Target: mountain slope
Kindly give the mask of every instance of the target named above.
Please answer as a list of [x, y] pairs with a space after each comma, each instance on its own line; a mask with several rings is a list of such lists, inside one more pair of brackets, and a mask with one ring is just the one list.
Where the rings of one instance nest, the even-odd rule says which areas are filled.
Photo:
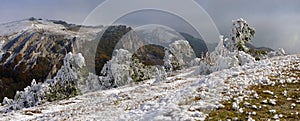
[[208, 52], [208, 48], [206, 43], [202, 40], [194, 37], [186, 33], [181, 33], [183, 32], [179, 33], [187, 40], [188, 40], [190, 44], [194, 50], [197, 57], [200, 57], [207, 52]]
[[[262, 84], [271, 85], [278, 82], [269, 79], [269, 76], [280, 73], [284, 70], [299, 70], [300, 56], [293, 55], [289, 56], [276, 57], [271, 59], [259, 61], [255, 63], [247, 64], [243, 66], [216, 72], [206, 76], [200, 76], [193, 74], [196, 69], [195, 67], [180, 71], [174, 76], [168, 77], [166, 81], [163, 82], [153, 83], [154, 80], [150, 80], [143, 82], [109, 90], [97, 91], [57, 102], [47, 103], [36, 107], [25, 109], [7, 114], [0, 114], [3, 118], [0, 120], [36, 120], [55, 119], [78, 120], [88, 119], [107, 120], [119, 120], [123, 119], [140, 120], [183, 120], [187, 119], [194, 120], [203, 120], [207, 117], [210, 110], [223, 107], [220, 101], [228, 100], [235, 96], [241, 98], [246, 97], [254, 91], [247, 89], [252, 85]], [[281, 78], [284, 80], [286, 79], [283, 75]]]
[[[57, 72], [61, 67], [63, 59], [68, 52], [74, 52], [75, 47], [76, 43], [82, 39], [87, 39], [95, 35], [102, 28], [92, 27], [88, 27], [70, 24], [62, 21], [47, 20], [31, 18], [24, 20], [0, 25], [0, 39], [1, 43], [0, 68], [0, 91], [0, 101], [5, 97], [13, 98], [17, 90], [23, 90], [27, 85], [28, 87], [34, 78], [38, 82], [42, 82], [47, 79], [54, 77]], [[82, 31], [78, 32], [78, 28], [82, 28]]]

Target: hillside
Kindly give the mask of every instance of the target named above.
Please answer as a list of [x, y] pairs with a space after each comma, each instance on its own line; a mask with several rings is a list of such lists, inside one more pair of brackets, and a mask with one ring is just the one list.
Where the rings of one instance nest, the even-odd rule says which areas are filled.
[[[206, 118], [211, 110], [216, 109], [222, 109], [224, 106], [221, 102], [235, 98], [242, 99], [256, 93], [251, 87], [253, 85], [257, 85], [261, 84], [266, 85], [289, 84], [300, 80], [299, 76], [294, 78], [294, 79], [283, 76], [275, 77], [279, 80], [287, 80], [282, 82], [278, 82], [274, 80], [272, 75], [280, 75], [286, 73], [284, 70], [296, 70], [292, 72], [299, 72], [300, 56], [294, 55], [288, 56], [277, 57], [242, 66], [213, 73], [206, 76], [194, 75], [193, 72], [197, 69], [194, 67], [183, 70], [177, 72], [176, 76], [169, 76], [166, 81], [162, 82], [154, 83], [154, 80], [149, 80], [139, 83], [129, 85], [109, 90], [99, 91], [93, 92], [56, 102], [49, 102], [39, 106], [18, 111], [6, 114], [1, 114], [2, 120], [40, 120], [55, 119], [78, 120], [94, 119], [101, 120], [125, 120], [129, 118], [133, 120], [202, 120]], [[299, 87], [298, 83], [294, 83]]]

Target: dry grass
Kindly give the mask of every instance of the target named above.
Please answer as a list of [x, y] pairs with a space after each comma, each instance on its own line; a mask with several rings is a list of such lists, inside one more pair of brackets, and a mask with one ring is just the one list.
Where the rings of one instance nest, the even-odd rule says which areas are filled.
[[[243, 114], [237, 111], [232, 109], [232, 104], [233, 100], [229, 101], [223, 102], [224, 108], [215, 110], [209, 113], [209, 117], [205, 120], [228, 120], [226, 119], [235, 120], [247, 120], [249, 115], [250, 117], [256, 120], [263, 121], [267, 121], [268, 119], [275, 120], [274, 116], [277, 114], [280, 120], [296, 121], [300, 121], [300, 114], [297, 114], [297, 112], [300, 113], [300, 79], [299, 81], [300, 74], [300, 70], [286, 70], [282, 72], [283, 76], [279, 77], [273, 76], [269, 76], [270, 80], [277, 82], [275, 86], [263, 85], [253, 86], [248, 89], [254, 90], [257, 93], [259, 98], [255, 98], [255, 96], [251, 95], [243, 100], [239, 105], [240, 108], [243, 108]], [[285, 80], [289, 78], [293, 78], [297, 79], [290, 83], [286, 83], [280, 84], [278, 80]], [[268, 103], [264, 103], [263, 100], [275, 99], [276, 103], [275, 105]], [[268, 90], [274, 93], [273, 95], [263, 92]], [[270, 110], [276, 110], [276, 113], [271, 113]], [[259, 107], [256, 109], [251, 106], [256, 105], [254, 106]], [[287, 91], [286, 95], [284, 95], [283, 91]], [[245, 103], [251, 104], [246, 106]], [[291, 106], [295, 104], [295, 107]]]

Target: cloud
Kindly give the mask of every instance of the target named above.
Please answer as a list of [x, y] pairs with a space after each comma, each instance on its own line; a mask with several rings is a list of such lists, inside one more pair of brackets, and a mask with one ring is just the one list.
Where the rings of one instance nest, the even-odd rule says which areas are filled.
[[37, 17], [49, 19], [59, 19], [68, 21], [74, 23], [78, 24], [82, 22], [87, 15], [99, 4], [103, 2], [105, 0], [91, 0], [87, 1], [79, 0], [2, 0], [0, 6], [0, 23], [5, 23], [7, 22], [19, 20], [31, 17]]
[[[231, 31], [231, 20], [243, 17], [248, 23], [256, 29], [257, 33], [253, 41], [256, 46], [263, 46], [270, 47], [274, 49], [281, 47], [285, 48], [289, 53], [300, 53], [300, 49], [296, 46], [300, 44], [299, 35], [300, 27], [299, 23], [300, 19], [300, 13], [299, 0], [291, 0], [287, 1], [277, 0], [201, 0], [194, 0], [208, 12], [220, 31], [220, 33], [228, 36]], [[18, 20], [31, 17], [38, 17], [50, 19], [58, 19], [65, 20], [72, 23], [81, 24], [89, 13], [97, 6], [105, 0], [91, 0], [87, 1], [81, 0], [10, 0], [2, 0], [0, 6], [0, 23]], [[121, 21], [132, 25], [136, 24], [141, 25], [148, 22], [150, 23], [156, 22], [157, 25], [160, 21], [164, 25], [169, 24], [178, 28], [184, 28], [188, 26], [171, 16], [166, 15], [149, 13], [148, 14], [142, 13], [139, 15], [132, 15], [131, 18], [125, 18]], [[132, 6], [140, 4], [138, 3], [134, 4], [126, 1], [120, 1], [120, 6]], [[198, 16], [199, 11], [188, 11], [186, 14], [193, 16]], [[183, 5], [174, 2], [167, 5], [181, 6], [186, 7]], [[193, 31], [190, 29], [181, 29], [184, 31]], [[107, 11], [108, 15], [114, 11]], [[99, 19], [105, 19], [104, 17]]]
[[270, 46], [274, 48], [275, 49], [279, 48], [283, 48], [288, 51], [287, 52], [295, 54], [300, 52], [300, 48], [298, 46], [300, 43], [299, 33], [300, 29], [297, 25], [297, 24], [300, 20], [300, 16], [290, 15], [283, 15], [279, 17], [280, 18], [270, 20], [270, 18], [265, 17], [261, 17], [261, 20], [255, 23], [254, 26], [256, 29], [257, 33], [254, 42], [256, 45], [265, 46]]
[[231, 31], [231, 20], [240, 18], [244, 18], [248, 23], [256, 29], [256, 35], [253, 42], [256, 46], [261, 46], [270, 47], [274, 49], [282, 48], [286, 49], [290, 53], [300, 53], [300, 48], [296, 46], [300, 44], [299, 32], [300, 28], [299, 24], [300, 16], [300, 6], [299, 8], [300, 1], [296, 0], [283, 1], [281, 0], [253, 0], [249, 1], [245, 0], [228, 0], [224, 1], [214, 0], [196, 0], [210, 15], [212, 17], [219, 29], [221, 34], [229, 35]]

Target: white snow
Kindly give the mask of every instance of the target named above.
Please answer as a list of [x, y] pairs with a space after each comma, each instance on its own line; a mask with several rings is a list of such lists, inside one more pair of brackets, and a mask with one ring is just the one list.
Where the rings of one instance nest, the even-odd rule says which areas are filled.
[[81, 68], [85, 66], [85, 59], [80, 52], [79, 54], [73, 55], [75, 56], [74, 59], [76, 66], [79, 66], [77, 67]]
[[274, 92], [272, 92], [269, 90], [263, 90], [263, 93], [267, 94], [274, 95]]
[[279, 119], [279, 115], [277, 114], [276, 114], [271, 118], [275, 119]]
[[296, 106], [296, 104], [294, 103], [291, 104], [291, 109], [295, 108]]
[[283, 96], [287, 97], [287, 90], [285, 90], [282, 92]]
[[276, 113], [276, 110], [269, 110], [270, 113]]
[[232, 105], [232, 109], [234, 110], [238, 110], [239, 108], [239, 104], [235, 102], [233, 102]]
[[0, 36], [8, 35], [12, 34], [16, 32], [20, 32], [25, 31], [31, 28], [32, 28], [31, 24], [30, 22], [26, 20], [21, 20], [23, 21], [18, 21], [5, 24], [0, 24]]
[[256, 93], [255, 92], [253, 96], [255, 99], [259, 99], [259, 95]]
[[276, 105], [276, 99], [269, 99], [269, 103], [273, 105]]
[[0, 59], [1, 59], [4, 52], [3, 52], [2, 48], [5, 42], [3, 41], [5, 40], [0, 40]]

